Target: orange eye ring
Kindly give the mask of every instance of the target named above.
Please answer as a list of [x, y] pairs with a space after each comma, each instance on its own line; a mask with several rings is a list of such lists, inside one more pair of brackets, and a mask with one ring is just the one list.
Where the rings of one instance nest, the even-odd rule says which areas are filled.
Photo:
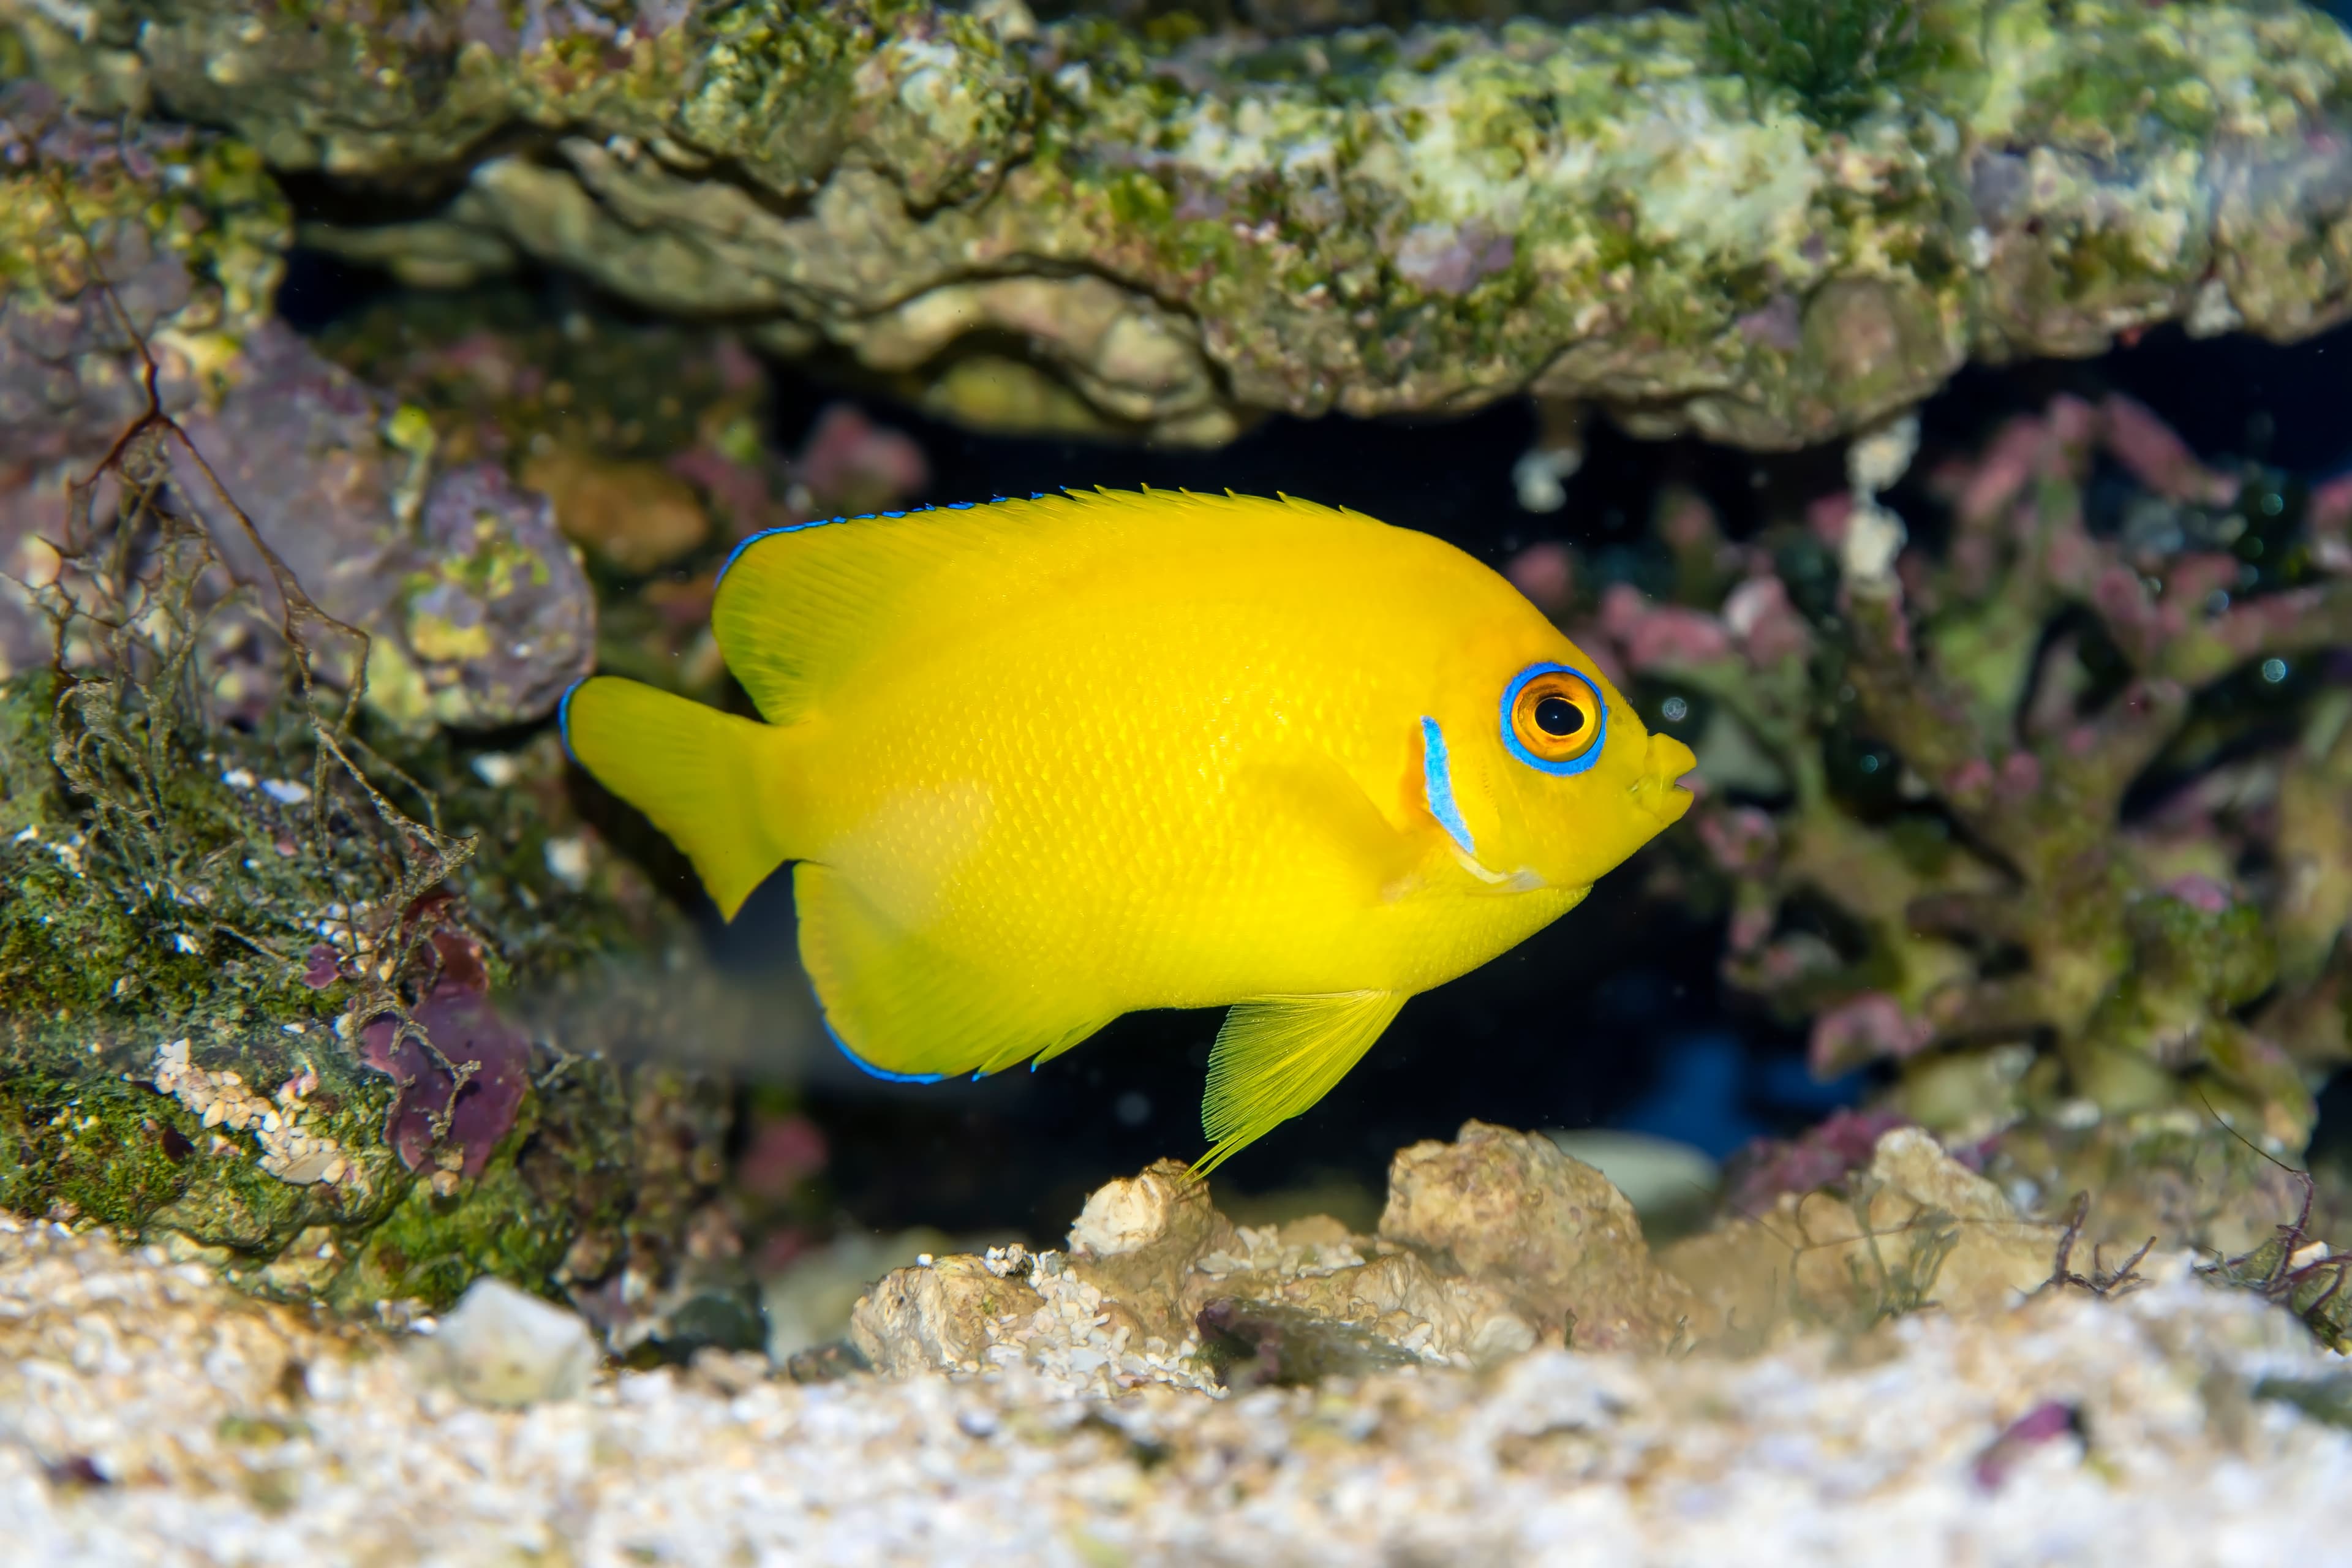
[[1503, 696], [1503, 738], [1515, 757], [1538, 770], [1558, 775], [1584, 772], [1598, 760], [1606, 733], [1607, 707], [1596, 686], [1581, 673], [1564, 666], [1547, 663], [1528, 668], [1513, 679]]

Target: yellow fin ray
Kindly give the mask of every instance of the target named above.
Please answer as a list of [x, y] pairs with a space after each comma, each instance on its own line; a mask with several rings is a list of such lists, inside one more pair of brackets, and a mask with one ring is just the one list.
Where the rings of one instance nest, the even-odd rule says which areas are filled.
[[1213, 1146], [1193, 1167], [1194, 1174], [1204, 1174], [1274, 1127], [1312, 1107], [1354, 1066], [1390, 1024], [1407, 998], [1401, 991], [1368, 990], [1328, 994], [1267, 997], [1238, 1004], [1229, 1011], [1212, 1052], [1202, 1108], [1202, 1128]]
[[731, 920], [751, 893], [788, 858], [788, 848], [772, 826], [792, 807], [780, 795], [782, 731], [635, 681], [603, 676], [576, 686], [565, 698], [560, 713], [564, 742], [576, 760], [610, 791], [640, 810], [688, 857], [722, 916]]
[[877, 1077], [924, 1082], [957, 1074], [995, 1072], [1028, 1058], [1070, 1048], [1110, 1022], [1118, 1009], [1101, 1010], [1024, 979], [989, 972], [890, 921], [835, 868], [804, 860], [793, 871], [801, 955], [835, 1040], [856, 1065]]

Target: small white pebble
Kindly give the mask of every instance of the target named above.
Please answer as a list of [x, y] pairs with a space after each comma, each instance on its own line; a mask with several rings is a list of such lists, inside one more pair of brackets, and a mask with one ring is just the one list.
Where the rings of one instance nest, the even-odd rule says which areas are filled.
[[503, 788], [511, 784], [520, 776], [520, 766], [513, 756], [500, 752], [487, 752], [474, 759], [471, 769], [484, 783], [495, 788]]
[[256, 783], [255, 774], [241, 767], [226, 771], [221, 776], [222, 782], [229, 787], [242, 791], [253, 788]]
[[309, 786], [299, 782], [274, 779], [262, 781], [260, 786], [263, 793], [281, 804], [289, 805], [301, 805], [309, 800], [311, 793]]
[[585, 1324], [577, 1314], [532, 1296], [490, 1276], [476, 1280], [429, 1342], [417, 1346], [418, 1362], [444, 1384], [479, 1404], [512, 1406], [584, 1394], [602, 1357]]
[[544, 849], [545, 863], [551, 874], [560, 882], [576, 890], [585, 887], [592, 870], [588, 845], [583, 837], [573, 836], [548, 840]]

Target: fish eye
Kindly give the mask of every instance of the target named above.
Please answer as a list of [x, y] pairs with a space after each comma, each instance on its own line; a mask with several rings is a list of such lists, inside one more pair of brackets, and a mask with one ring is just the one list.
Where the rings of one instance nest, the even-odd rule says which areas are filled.
[[1506, 689], [1502, 702], [1502, 735], [1507, 749], [1520, 761], [1541, 771], [1561, 776], [1583, 772], [1599, 760], [1606, 725], [1606, 705], [1594, 683], [1580, 672], [1561, 665], [1549, 663], [1533, 666], [1516, 676]]

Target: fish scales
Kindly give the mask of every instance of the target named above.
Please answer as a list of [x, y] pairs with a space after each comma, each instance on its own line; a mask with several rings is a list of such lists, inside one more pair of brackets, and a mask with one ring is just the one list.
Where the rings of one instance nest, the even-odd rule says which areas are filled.
[[1350, 512], [1293, 500], [1102, 491], [782, 530], [748, 542], [727, 565], [713, 616], [722, 651], [770, 723], [751, 723], [609, 677], [587, 681], [565, 701], [566, 741], [583, 763], [680, 842], [727, 915], [779, 864], [793, 861], [803, 958], [835, 1038], [862, 1067], [895, 1078], [992, 1071], [1059, 1053], [1128, 1010], [1234, 1005], [1213, 1056], [1204, 1119], [1213, 1163], [1321, 1095], [1370, 1044], [1403, 999], [1475, 968], [1559, 917], [1605, 872], [1682, 814], [1688, 750], [1648, 732], [1600, 669], [1495, 573], [1441, 541]]

